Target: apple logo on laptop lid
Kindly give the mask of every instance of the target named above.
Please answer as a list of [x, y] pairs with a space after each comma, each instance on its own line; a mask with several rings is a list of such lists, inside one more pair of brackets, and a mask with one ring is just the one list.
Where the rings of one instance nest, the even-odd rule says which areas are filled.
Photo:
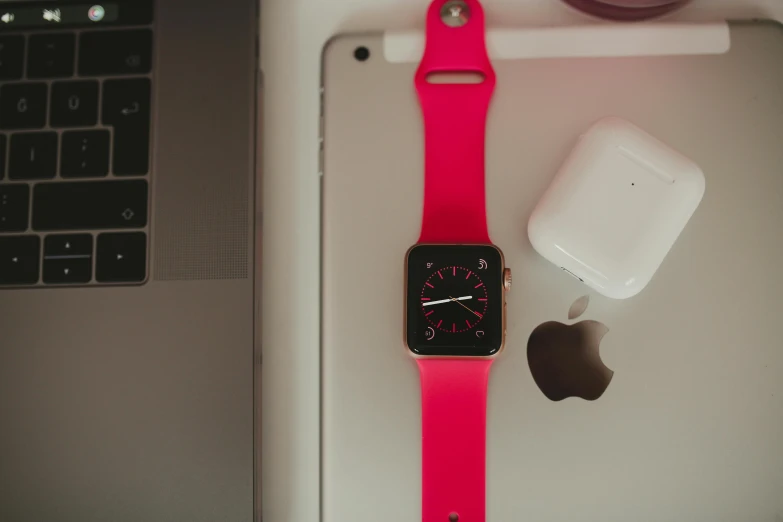
[[[596, 321], [586, 320], [570, 325], [552, 321], [541, 324], [530, 335], [527, 348], [528, 361], [531, 373], [536, 383], [546, 397], [553, 401], [560, 401], [569, 397], [578, 397], [592, 402], [601, 397], [608, 387], [614, 374], [602, 361], [599, 350], [601, 341], [609, 331], [608, 326]], [[568, 314], [569, 320], [575, 320], [584, 314], [589, 303], [589, 296], [584, 296], [575, 301]]]

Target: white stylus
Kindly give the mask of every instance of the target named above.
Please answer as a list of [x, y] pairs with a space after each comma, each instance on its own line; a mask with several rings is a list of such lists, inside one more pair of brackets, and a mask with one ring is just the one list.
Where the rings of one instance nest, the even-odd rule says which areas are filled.
[[424, 307], [456, 301], [469, 300], [473, 298], [472, 296], [463, 296], [465, 297], [461, 297], [453, 299], [448, 299], [423, 303], [422, 304]]

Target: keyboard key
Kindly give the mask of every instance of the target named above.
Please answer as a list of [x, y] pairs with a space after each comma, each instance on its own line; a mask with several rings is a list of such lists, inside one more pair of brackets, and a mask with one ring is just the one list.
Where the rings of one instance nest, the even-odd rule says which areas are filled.
[[27, 75], [31, 78], [55, 78], [72, 76], [74, 71], [75, 51], [75, 34], [61, 33], [63, 34], [44, 34], [31, 36], [29, 40]]
[[116, 80], [108, 80], [104, 82], [104, 93], [102, 119], [103, 124], [117, 126], [149, 126], [150, 117], [151, 81], [145, 77], [140, 79]]
[[25, 41], [23, 36], [19, 35], [11, 36], [0, 36], [0, 80], [7, 80], [20, 79], [23, 73], [24, 59], [24, 51]]
[[73, 82], [55, 82], [52, 86], [51, 109], [50, 123], [54, 127], [83, 126], [93, 126], [97, 124], [98, 118], [98, 103], [99, 85], [97, 81], [75, 81]]
[[97, 239], [96, 280], [103, 283], [114, 282], [143, 282], [146, 276], [147, 246], [146, 234], [142, 232], [135, 233], [108, 233], [99, 235]]
[[7, 137], [4, 134], [0, 134], [0, 180], [4, 179], [5, 172]]
[[102, 118], [103, 124], [114, 126], [114, 153], [112, 168], [115, 175], [143, 175], [149, 172], [149, 156], [151, 97], [151, 84], [149, 79], [133, 79], [131, 80], [109, 80], [104, 83]]
[[92, 260], [90, 257], [81, 259], [56, 259], [50, 260], [44, 259], [43, 264], [43, 282], [47, 284], [80, 284], [89, 283], [92, 278]]
[[46, 124], [47, 104], [47, 86], [43, 83], [23, 83], [19, 84], [7, 84], [0, 86], [0, 129], [22, 129], [41, 128]]
[[112, 168], [115, 175], [120, 176], [146, 175], [149, 171], [149, 127], [116, 127], [114, 134], [114, 155], [112, 163]]
[[62, 133], [61, 162], [60, 175], [65, 178], [88, 177], [103, 177], [107, 175], [109, 170], [110, 131], [106, 130], [95, 130], [91, 131], [70, 131]]
[[88, 234], [76, 234], [72, 235], [53, 235], [47, 236], [44, 242], [43, 277], [44, 284], [63, 284], [86, 283], [92, 279], [92, 236]]
[[58, 234], [56, 235], [48, 235], [45, 240], [44, 245], [44, 253], [45, 259], [54, 258], [59, 258], [71, 256], [82, 256], [91, 257], [93, 242], [91, 234]]
[[40, 238], [36, 236], [12, 236], [8, 237], [0, 237], [0, 285], [27, 285], [36, 284], [39, 279]]
[[47, 179], [55, 177], [57, 164], [57, 134], [53, 132], [39, 132], [37, 133], [30, 133], [12, 134], [10, 143], [9, 178], [14, 179]]
[[149, 127], [150, 117], [151, 81], [145, 77], [141, 79], [117, 80], [108, 80], [104, 82], [104, 90], [102, 120], [105, 125], [125, 127]]
[[132, 228], [141, 228], [147, 225], [148, 191], [147, 181], [142, 180], [124, 181], [74, 182], [40, 183], [34, 187], [32, 221], [33, 229], [39, 231], [52, 231], [82, 229]]
[[28, 229], [28, 225], [30, 190], [29, 186], [24, 184], [2, 184], [0, 187], [0, 232], [22, 232]]
[[79, 73], [83, 76], [135, 74], [144, 74], [150, 72], [152, 60], [152, 32], [148, 30], [107, 31], [82, 33], [80, 40], [79, 67]]

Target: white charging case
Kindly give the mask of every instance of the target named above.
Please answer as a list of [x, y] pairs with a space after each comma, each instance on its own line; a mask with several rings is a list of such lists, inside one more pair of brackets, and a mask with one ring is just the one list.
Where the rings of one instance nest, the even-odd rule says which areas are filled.
[[528, 224], [528, 232], [531, 243], [540, 255], [600, 293], [610, 298], [623, 299], [634, 296], [647, 286], [700, 203], [705, 192], [705, 177], [695, 163], [626, 120], [610, 117], [599, 121], [582, 135], [535, 209]]

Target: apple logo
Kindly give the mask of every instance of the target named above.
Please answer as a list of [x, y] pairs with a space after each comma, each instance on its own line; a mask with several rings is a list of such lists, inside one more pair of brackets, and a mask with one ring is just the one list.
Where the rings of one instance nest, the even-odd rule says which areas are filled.
[[[612, 379], [614, 372], [604, 365], [599, 352], [600, 342], [610, 329], [600, 322], [587, 320], [569, 326], [558, 322], [546, 322], [537, 327], [529, 337], [527, 349], [528, 361], [531, 373], [536, 383], [546, 397], [553, 401], [560, 401], [569, 397], [578, 397], [591, 401], [598, 399], [607, 389]], [[589, 303], [589, 297], [585, 296], [576, 300], [569, 311], [568, 320], [577, 319], [585, 312]]]

